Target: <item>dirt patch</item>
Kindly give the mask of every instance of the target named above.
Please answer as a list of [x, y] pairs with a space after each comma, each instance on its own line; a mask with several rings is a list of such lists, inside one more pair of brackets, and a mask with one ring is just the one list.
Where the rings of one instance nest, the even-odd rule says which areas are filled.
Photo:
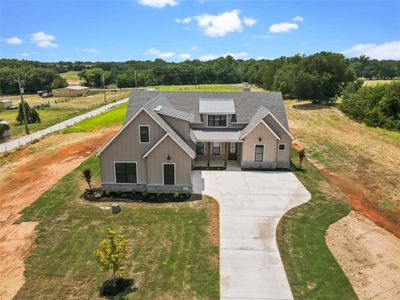
[[211, 239], [212, 243], [216, 246], [219, 246], [220, 236], [219, 212], [219, 206], [218, 202], [214, 199], [208, 196], [209, 200], [211, 209], [210, 211], [210, 215], [211, 225], [210, 223]]
[[113, 135], [118, 128], [114, 127], [99, 132], [85, 133], [76, 133], [65, 135], [59, 134], [51, 136], [35, 144], [12, 153], [1, 159], [0, 167], [0, 189], [1, 193], [0, 210], [0, 299], [11, 299], [18, 291], [24, 282], [24, 259], [33, 243], [35, 236], [35, 230], [36, 222], [27, 222], [20, 224], [14, 224], [19, 217], [19, 212], [32, 203], [42, 194], [68, 173], [74, 169], [91, 155]]
[[355, 291], [360, 299], [400, 299], [400, 262], [399, 258], [400, 248], [400, 240], [392, 234], [378, 226], [359, 213], [352, 211], [348, 216], [331, 225], [328, 230], [326, 236], [327, 245], [348, 277]]

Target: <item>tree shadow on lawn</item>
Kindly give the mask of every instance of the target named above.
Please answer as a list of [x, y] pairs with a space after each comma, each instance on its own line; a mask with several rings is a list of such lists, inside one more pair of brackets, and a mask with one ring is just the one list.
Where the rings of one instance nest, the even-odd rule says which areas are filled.
[[299, 102], [301, 103], [297, 104], [296, 104], [292, 106], [294, 109], [305, 110], [316, 110], [327, 109], [331, 109], [336, 106], [333, 104], [322, 104], [306, 103], [302, 102], [304, 103]]
[[99, 295], [108, 299], [126, 299], [127, 295], [129, 294], [138, 290], [138, 289], [134, 287], [134, 280], [132, 279], [116, 278], [116, 284], [114, 287], [113, 280], [109, 279], [103, 282], [102, 286], [99, 289]]

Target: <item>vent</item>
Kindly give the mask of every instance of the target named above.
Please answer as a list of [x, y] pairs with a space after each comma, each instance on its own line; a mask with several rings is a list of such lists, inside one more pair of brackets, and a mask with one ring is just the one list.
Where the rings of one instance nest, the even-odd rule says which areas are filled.
[[164, 107], [160, 105], [158, 106], [153, 110], [157, 112], [158, 112]]

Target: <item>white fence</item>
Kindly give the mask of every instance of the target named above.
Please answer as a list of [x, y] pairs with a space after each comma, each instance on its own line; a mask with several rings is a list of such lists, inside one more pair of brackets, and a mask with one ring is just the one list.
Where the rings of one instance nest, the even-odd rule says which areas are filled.
[[35, 140], [40, 139], [49, 134], [62, 130], [66, 128], [82, 121], [89, 118], [99, 115], [108, 111], [112, 109], [122, 105], [128, 101], [128, 98], [105, 105], [101, 107], [83, 114], [64, 121], [44, 129], [22, 137], [0, 144], [0, 153], [10, 151], [19, 147], [27, 144]]

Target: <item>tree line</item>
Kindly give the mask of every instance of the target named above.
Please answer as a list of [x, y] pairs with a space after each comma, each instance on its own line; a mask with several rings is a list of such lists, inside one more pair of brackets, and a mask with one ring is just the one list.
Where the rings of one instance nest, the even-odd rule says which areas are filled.
[[214, 60], [204, 62], [197, 60], [186, 61], [177, 63], [157, 59], [153, 61], [97, 62], [56, 62], [52, 63], [10, 59], [0, 59], [0, 89], [3, 94], [13, 94], [18, 93], [18, 87], [15, 80], [18, 75], [23, 77], [26, 92], [34, 92], [41, 90], [66, 86], [66, 81], [58, 74], [70, 71], [79, 71], [79, 77], [87, 86], [97, 88], [102, 87], [102, 77], [106, 85], [115, 85], [122, 88], [126, 87], [164, 85], [228, 83], [239, 83], [244, 81], [258, 85], [268, 90], [278, 90], [283, 92], [286, 97], [319, 101], [332, 99], [341, 94], [345, 85], [360, 77], [370, 79], [390, 79], [400, 77], [400, 61], [390, 60], [372, 60], [366, 57], [354, 58], [349, 59], [340, 54], [325, 52], [321, 52], [310, 56], [298, 55], [270, 60], [262, 59], [237, 60], [230, 56], [218, 58]]

